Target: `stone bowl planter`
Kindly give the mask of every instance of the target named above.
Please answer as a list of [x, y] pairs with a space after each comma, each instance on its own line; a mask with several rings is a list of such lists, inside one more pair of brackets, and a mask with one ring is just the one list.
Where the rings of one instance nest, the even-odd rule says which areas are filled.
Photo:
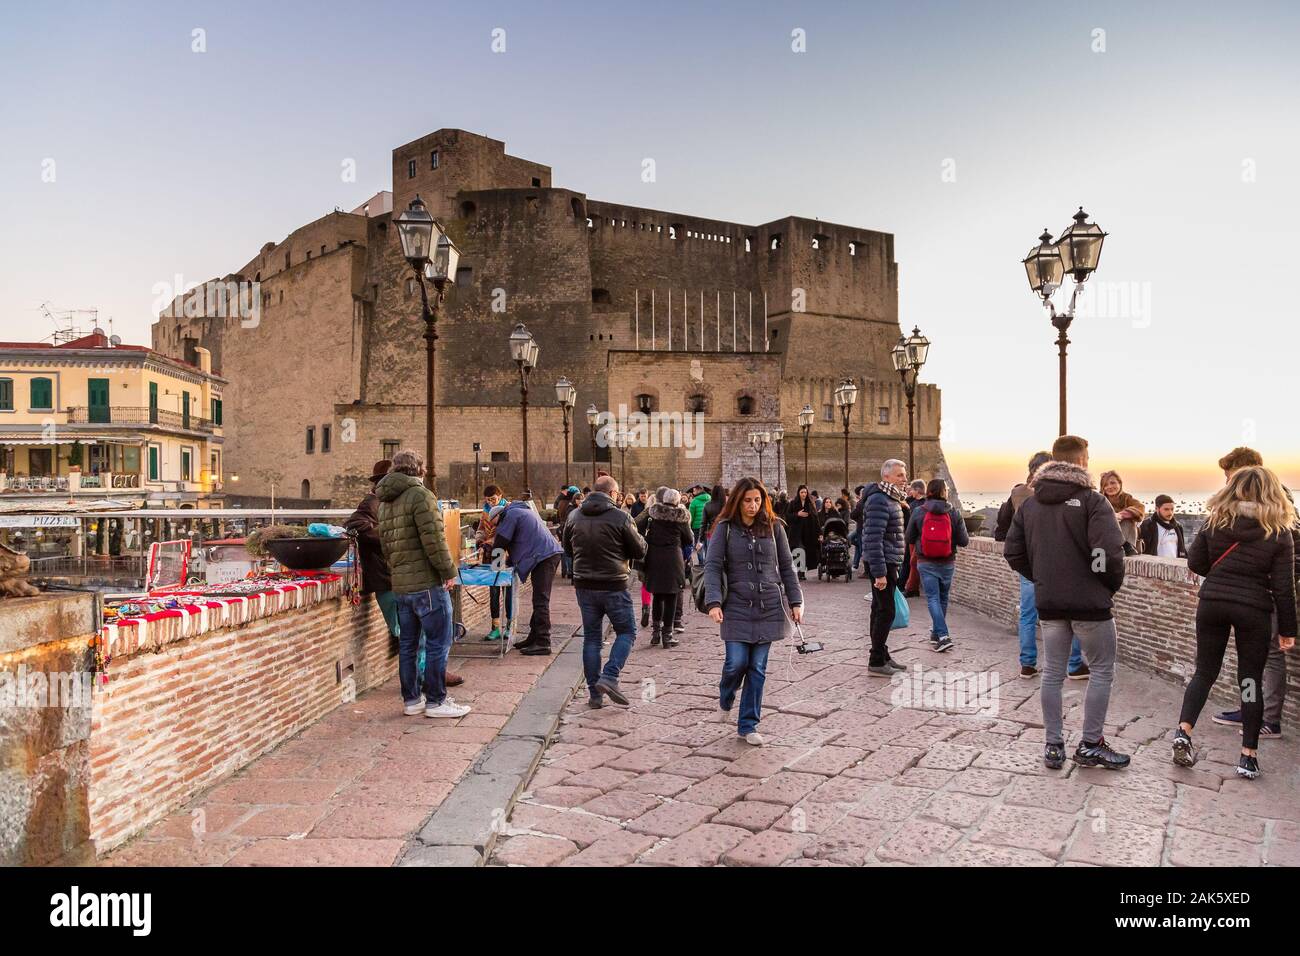
[[273, 539], [265, 542], [265, 548], [281, 565], [292, 570], [311, 571], [327, 569], [337, 561], [346, 553], [349, 543], [349, 538], [298, 537]]
[[985, 515], [981, 513], [974, 513], [963, 516], [968, 534], [974, 536], [978, 534], [982, 528], [985, 522]]

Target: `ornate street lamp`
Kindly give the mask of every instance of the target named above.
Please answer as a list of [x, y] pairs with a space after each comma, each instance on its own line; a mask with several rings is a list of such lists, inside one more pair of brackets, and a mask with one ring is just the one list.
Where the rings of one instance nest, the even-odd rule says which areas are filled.
[[565, 486], [570, 484], [570, 453], [569, 436], [570, 414], [576, 402], [576, 389], [567, 378], [562, 376], [557, 382], [555, 387], [557, 400], [562, 409], [563, 419], [564, 446]]
[[803, 483], [806, 487], [809, 482], [809, 437], [815, 414], [814, 408], [807, 402], [798, 414], [798, 420], [803, 436], [804, 465], [803, 472]]
[[627, 431], [623, 429], [619, 429], [613, 436], [615, 445], [618, 449], [620, 454], [620, 488], [626, 490], [627, 486], [626, 481], [626, 460], [625, 462], [626, 451], [630, 442], [630, 437]]
[[843, 487], [847, 488], [849, 484], [849, 434], [851, 413], [856, 401], [858, 386], [850, 379], [844, 379], [834, 392], [834, 403], [840, 410], [842, 418], [844, 438], [844, 480]]
[[[420, 289], [426, 348], [426, 463], [425, 486], [436, 493], [435, 418], [436, 380], [435, 375], [436, 324], [449, 281], [454, 279], [459, 259], [459, 250], [427, 211], [418, 194], [395, 220], [404, 256], [413, 270]], [[425, 282], [428, 278], [436, 288], [431, 305]]]
[[926, 361], [930, 344], [929, 340], [921, 334], [918, 327], [914, 327], [911, 337], [901, 337], [891, 353], [894, 367], [899, 374], [906, 395], [909, 431], [908, 436], [908, 466], [909, 474], [916, 475], [914, 457], [914, 422], [915, 396], [919, 371]]
[[776, 481], [776, 491], [781, 491], [780, 487], [784, 480], [783, 463], [783, 449], [784, 429], [780, 425], [770, 431], [772, 442], [776, 445], [778, 456], [778, 471]]
[[599, 412], [595, 404], [591, 403], [586, 411], [586, 418], [590, 428], [591, 442], [591, 455], [592, 483], [593, 489], [596, 479], [596, 443], [597, 427], [599, 419]]
[[760, 432], [751, 432], [749, 435], [749, 444], [757, 452], [759, 463], [759, 469], [758, 478], [761, 485], [763, 482], [763, 453], [770, 441], [770, 434], [765, 431]]
[[508, 341], [511, 357], [519, 368], [521, 387], [521, 408], [523, 437], [523, 491], [531, 492], [529, 476], [529, 450], [527, 410], [528, 406], [528, 379], [532, 370], [536, 367], [539, 350], [536, 341], [521, 322], [515, 328]]
[[[1087, 215], [1080, 206], [1072, 222], [1054, 243], [1046, 229], [1039, 238], [1039, 244], [1031, 249], [1027, 257], [1023, 260], [1031, 290], [1041, 298], [1058, 333], [1059, 391], [1059, 434], [1067, 432], [1067, 351], [1069, 343], [1067, 332], [1074, 316], [1077, 297], [1083, 284], [1098, 266], [1105, 233], [1094, 223], [1087, 223]], [[1067, 273], [1074, 279], [1074, 286], [1066, 311], [1058, 313], [1051, 299]]]

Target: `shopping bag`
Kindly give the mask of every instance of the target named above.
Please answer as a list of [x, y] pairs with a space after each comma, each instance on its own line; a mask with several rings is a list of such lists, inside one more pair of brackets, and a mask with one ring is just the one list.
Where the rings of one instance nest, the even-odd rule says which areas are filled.
[[910, 608], [907, 600], [901, 588], [895, 588], [894, 594], [895, 608], [895, 614], [891, 629], [897, 629], [909, 627], [910, 619]]

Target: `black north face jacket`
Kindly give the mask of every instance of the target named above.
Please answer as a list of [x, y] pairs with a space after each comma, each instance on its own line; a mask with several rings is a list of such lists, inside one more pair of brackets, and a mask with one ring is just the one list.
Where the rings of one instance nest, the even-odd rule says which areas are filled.
[[1032, 482], [1034, 492], [1015, 513], [1003, 548], [1009, 566], [1034, 582], [1036, 606], [1043, 620], [1109, 620], [1112, 616], [1113, 596], [1122, 586], [1125, 570], [1123, 543], [1115, 512], [1107, 500], [1093, 488], [1092, 478], [1083, 468], [1067, 462], [1053, 461], [1039, 468]]

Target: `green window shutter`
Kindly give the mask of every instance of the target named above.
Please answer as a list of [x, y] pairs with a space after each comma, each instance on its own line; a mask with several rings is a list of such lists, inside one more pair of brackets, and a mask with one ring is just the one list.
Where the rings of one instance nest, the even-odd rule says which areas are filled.
[[13, 382], [9, 379], [0, 379], [0, 410], [4, 410], [9, 411], [13, 410]]
[[41, 410], [52, 408], [52, 379], [42, 377], [32, 379], [30, 383], [30, 408]]
[[159, 481], [159, 450], [157, 446], [150, 446], [148, 450], [148, 472], [150, 481]]

